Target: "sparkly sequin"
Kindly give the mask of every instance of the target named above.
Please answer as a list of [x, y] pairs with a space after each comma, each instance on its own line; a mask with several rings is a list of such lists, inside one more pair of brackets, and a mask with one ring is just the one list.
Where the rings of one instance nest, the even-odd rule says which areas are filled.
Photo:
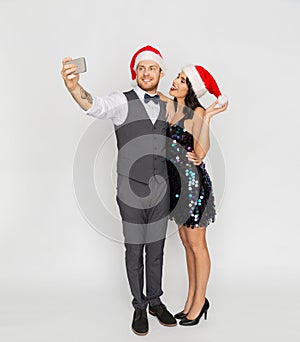
[[178, 224], [193, 228], [206, 226], [215, 221], [216, 214], [211, 180], [203, 162], [199, 166], [195, 166], [192, 162], [189, 162], [186, 156], [186, 151], [193, 151], [193, 136], [184, 128], [184, 119], [172, 126], [167, 128], [167, 134], [168, 140], [167, 149], [168, 171], [169, 173], [171, 201], [170, 212], [170, 219], [175, 221]]

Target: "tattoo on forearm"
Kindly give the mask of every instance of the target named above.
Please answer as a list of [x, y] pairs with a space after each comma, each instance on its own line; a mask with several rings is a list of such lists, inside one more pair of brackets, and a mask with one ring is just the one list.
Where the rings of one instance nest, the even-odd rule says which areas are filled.
[[81, 87], [80, 90], [81, 98], [84, 99], [85, 99], [91, 104], [93, 103], [92, 96]]

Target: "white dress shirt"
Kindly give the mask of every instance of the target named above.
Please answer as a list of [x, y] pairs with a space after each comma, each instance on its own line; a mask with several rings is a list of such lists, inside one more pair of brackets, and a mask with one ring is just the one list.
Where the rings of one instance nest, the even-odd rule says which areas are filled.
[[[126, 96], [121, 92], [114, 92], [107, 96], [98, 96], [92, 95], [93, 101], [92, 107], [86, 111], [83, 111], [88, 115], [90, 115], [96, 118], [103, 119], [111, 119], [115, 125], [120, 125], [125, 122], [128, 114], [128, 104]], [[160, 109], [160, 105], [150, 101], [147, 103], [144, 102], [144, 96], [146, 92], [137, 86], [133, 88], [133, 89], [143, 104], [148, 115], [153, 124], [154, 124], [157, 119], [159, 115]], [[154, 94], [148, 94], [152, 96]]]

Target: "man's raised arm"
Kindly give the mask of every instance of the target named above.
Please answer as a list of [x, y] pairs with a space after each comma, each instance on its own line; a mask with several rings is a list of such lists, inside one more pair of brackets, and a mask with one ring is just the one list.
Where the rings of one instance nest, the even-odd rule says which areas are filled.
[[79, 74], [73, 74], [76, 70], [76, 66], [73, 64], [66, 64], [67, 62], [72, 60], [72, 58], [71, 57], [67, 57], [62, 60], [62, 67], [61, 74], [63, 78], [65, 84], [67, 88], [72, 96], [82, 109], [86, 111], [91, 108], [93, 103], [93, 99], [91, 95], [78, 83], [79, 79]]

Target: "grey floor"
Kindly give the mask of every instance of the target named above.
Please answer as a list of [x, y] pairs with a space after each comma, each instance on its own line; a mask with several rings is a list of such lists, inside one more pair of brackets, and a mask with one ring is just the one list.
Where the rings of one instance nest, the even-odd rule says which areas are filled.
[[[121, 293], [115, 293], [116, 286], [104, 296], [97, 290], [70, 291], [66, 290], [57, 291], [38, 291], [28, 290], [7, 292], [1, 296], [0, 315], [0, 340], [7, 342], [80, 342], [113, 341], [129, 341], [138, 339], [161, 341], [183, 341], [187, 340], [198, 341], [241, 341], [245, 342], [262, 341], [280, 342], [285, 341], [293, 342], [300, 341], [299, 316], [299, 310], [300, 296], [297, 288], [277, 288], [275, 283], [271, 288], [257, 286], [256, 288], [244, 286], [230, 287], [211, 287], [209, 297], [211, 304], [207, 321], [201, 320], [199, 325], [192, 327], [184, 327], [178, 326], [170, 328], [160, 325], [154, 317], [149, 317], [150, 329], [149, 334], [144, 337], [135, 336], [130, 329], [132, 310], [127, 298], [122, 298]], [[181, 309], [179, 301], [172, 298], [176, 290], [163, 297], [170, 310], [175, 312]], [[114, 299], [110, 298], [114, 291]]]

